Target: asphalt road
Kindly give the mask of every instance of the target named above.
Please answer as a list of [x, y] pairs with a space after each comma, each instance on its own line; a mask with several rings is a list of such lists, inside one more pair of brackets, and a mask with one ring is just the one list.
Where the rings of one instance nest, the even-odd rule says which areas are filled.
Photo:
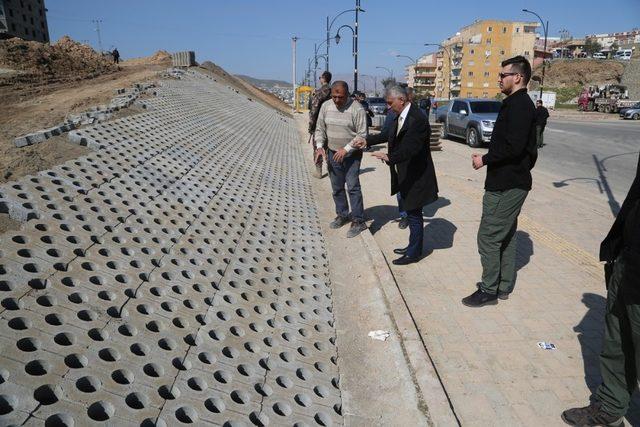
[[617, 121], [585, 122], [553, 120], [548, 123], [545, 133], [545, 145], [540, 152], [539, 162], [536, 167], [558, 177], [558, 185], [575, 185], [600, 197], [606, 196], [613, 207], [622, 203], [635, 176], [640, 148], [640, 121]]
[[[560, 188], [565, 186], [576, 190], [574, 194], [580, 193], [582, 197], [594, 197], [607, 203], [612, 212], [617, 212], [624, 199], [635, 176], [640, 148], [640, 121], [624, 121], [620, 120], [589, 122], [580, 121], [550, 120], [546, 128], [544, 138], [546, 144], [539, 152], [539, 158], [535, 169], [553, 176], [555, 185]], [[486, 149], [469, 149], [470, 153], [474, 151], [486, 151]], [[461, 144], [465, 141], [456, 138]]]

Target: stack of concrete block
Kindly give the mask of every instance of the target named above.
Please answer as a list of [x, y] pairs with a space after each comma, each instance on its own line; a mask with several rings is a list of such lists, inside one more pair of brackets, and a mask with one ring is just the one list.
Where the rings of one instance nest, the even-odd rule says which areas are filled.
[[176, 52], [172, 54], [172, 65], [175, 67], [190, 67], [196, 65], [195, 56], [195, 51], [182, 51], [180, 52]]
[[[43, 142], [52, 137], [66, 133], [80, 126], [87, 125], [108, 120], [112, 117], [113, 113], [121, 109], [130, 107], [138, 98], [143, 93], [148, 93], [150, 89], [155, 87], [155, 83], [138, 83], [128, 91], [124, 88], [116, 89], [117, 96], [107, 105], [95, 106], [88, 111], [77, 114], [69, 114], [64, 122], [57, 125], [51, 128], [41, 130], [15, 138], [13, 143], [19, 148], [24, 146], [37, 144]], [[141, 107], [147, 108], [146, 102]]]
[[430, 145], [431, 151], [440, 151], [442, 148], [441, 143], [442, 131], [443, 123], [430, 123], [431, 129]]

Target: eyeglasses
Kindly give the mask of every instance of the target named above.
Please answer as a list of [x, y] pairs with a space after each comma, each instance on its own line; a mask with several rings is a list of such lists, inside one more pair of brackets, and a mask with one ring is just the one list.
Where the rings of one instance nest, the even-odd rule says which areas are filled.
[[499, 77], [501, 81], [502, 80], [506, 77], [508, 76], [517, 75], [521, 73], [516, 73], [510, 72], [512, 73], [499, 73]]

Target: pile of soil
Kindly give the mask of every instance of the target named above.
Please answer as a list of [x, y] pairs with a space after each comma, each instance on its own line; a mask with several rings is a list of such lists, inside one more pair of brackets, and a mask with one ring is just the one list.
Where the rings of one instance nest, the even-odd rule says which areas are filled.
[[13, 38], [5, 40], [0, 40], [0, 68], [6, 68], [15, 70], [20, 72], [8, 78], [2, 84], [10, 84], [19, 82], [44, 84], [48, 83], [68, 81], [76, 81], [99, 76], [117, 71], [118, 67], [112, 62], [110, 57], [106, 57], [93, 50], [90, 46], [76, 42], [66, 35], [52, 45], [33, 41], [26, 41], [19, 38]]
[[[553, 61], [546, 67], [544, 83], [548, 87], [561, 88], [570, 87], [611, 84], [620, 83], [624, 70], [624, 65], [618, 61], [610, 61], [583, 59], [565, 60]], [[542, 66], [540, 65], [534, 69], [534, 75], [540, 76], [542, 72]]]
[[164, 50], [159, 50], [149, 57], [145, 57], [129, 59], [121, 63], [121, 65], [141, 65], [145, 64], [162, 65], [169, 67], [172, 63], [172, 59], [170, 53]]

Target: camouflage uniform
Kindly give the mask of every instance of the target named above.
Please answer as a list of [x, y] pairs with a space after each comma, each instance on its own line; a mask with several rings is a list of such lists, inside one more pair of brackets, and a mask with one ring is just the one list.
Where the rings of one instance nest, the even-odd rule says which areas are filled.
[[[328, 84], [323, 84], [320, 88], [316, 89], [313, 94], [310, 101], [309, 122], [308, 130], [310, 135], [313, 135], [315, 131], [321, 105], [331, 98], [331, 86]], [[320, 156], [315, 164], [316, 164], [316, 173], [317, 177], [322, 177], [322, 164], [323, 160]], [[312, 150], [315, 158], [315, 152], [316, 148], [312, 137], [311, 139]]]

